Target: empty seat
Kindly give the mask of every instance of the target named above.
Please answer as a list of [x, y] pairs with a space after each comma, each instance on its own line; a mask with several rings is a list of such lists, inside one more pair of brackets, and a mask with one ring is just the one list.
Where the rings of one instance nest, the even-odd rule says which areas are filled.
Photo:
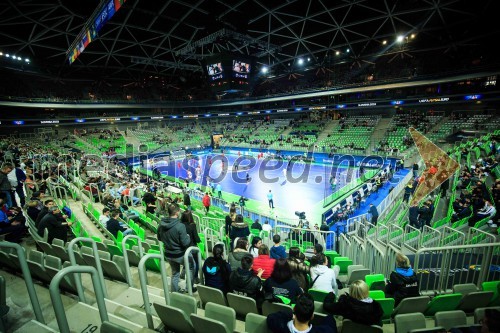
[[194, 314], [191, 314], [190, 318], [196, 333], [216, 332], [219, 333], [233, 333], [233, 331], [229, 331], [225, 324], [219, 321]]
[[314, 301], [323, 302], [325, 298], [325, 297], [330, 293], [322, 290], [313, 289], [309, 289], [308, 292], [312, 297], [313, 297]]
[[180, 309], [176, 308], [172, 306], [153, 303], [156, 312], [166, 329], [166, 331], [171, 331], [179, 333], [194, 333], [195, 331], [190, 318]]
[[245, 332], [248, 333], [269, 333], [272, 332], [268, 329], [267, 324], [267, 318], [268, 317], [253, 313], [248, 313], [245, 318]]
[[352, 321], [348, 319], [344, 319], [342, 322], [342, 333], [357, 333], [361, 332], [366, 333], [382, 333], [383, 331], [382, 327], [374, 325], [370, 326], [357, 323]]
[[460, 310], [453, 311], [444, 311], [435, 313], [435, 326], [443, 327], [448, 330], [456, 326], [462, 325], [466, 325], [467, 321], [465, 312]]
[[394, 325], [395, 333], [408, 333], [410, 330], [426, 328], [426, 319], [422, 313], [407, 313], [403, 314], [399, 314], [394, 317]]
[[347, 275], [343, 275], [338, 277], [339, 280], [344, 283], [345, 281], [346, 283], [348, 279], [352, 272], [353, 271], [359, 269], [364, 269], [364, 266], [362, 265], [351, 265], [347, 267]]
[[226, 326], [229, 332], [233, 332], [235, 328], [236, 324], [236, 313], [234, 309], [230, 307], [210, 302], [205, 305], [205, 317], [208, 318], [220, 321]]
[[399, 314], [414, 313], [424, 313], [428, 306], [430, 300], [430, 296], [420, 296], [414, 297], [404, 298], [398, 305], [394, 310], [392, 315], [393, 317]]
[[264, 301], [262, 305], [262, 315], [267, 316], [272, 313], [274, 313], [280, 311], [288, 311], [291, 313], [293, 312], [292, 308], [288, 305], [287, 305], [280, 303], [273, 303], [266, 301]]
[[176, 292], [170, 294], [170, 306], [174, 307], [184, 312], [185, 313], [187, 318], [193, 313], [196, 314], [197, 312], [197, 302], [196, 298], [190, 295]]
[[356, 269], [350, 272], [350, 275], [348, 271], [347, 281], [348, 282], [346, 282], [348, 286], [352, 284], [354, 281], [359, 280], [364, 280], [366, 276], [370, 274], [370, 270], [368, 269], [362, 268], [364, 269]]
[[232, 293], [227, 293], [226, 296], [229, 307], [233, 308], [236, 312], [238, 319], [244, 320], [248, 313], [252, 313], [257, 314], [259, 313], [257, 307], [255, 299], [245, 296], [239, 295]]
[[385, 276], [382, 274], [372, 274], [370, 275], [366, 275], [365, 277], [365, 281], [367, 284], [369, 288], [369, 290], [383, 290], [385, 287]]
[[211, 302], [222, 305], [227, 305], [226, 299], [224, 295], [221, 290], [214, 288], [202, 285], [197, 285], [198, 293], [199, 296], [202, 304], [202, 307], [204, 307], [206, 303]]
[[471, 292], [475, 292], [479, 290], [478, 289], [475, 284], [471, 283], [468, 283], [464, 284], [457, 284], [453, 286], [453, 293], [460, 293], [465, 296]]
[[500, 305], [500, 281], [490, 281], [486, 282], [482, 282], [482, 290], [485, 291], [493, 291], [494, 293], [493, 299], [491, 301], [489, 305], [490, 306], [496, 306]]
[[380, 290], [371, 290], [373, 291], [369, 291], [369, 297], [375, 300], [380, 299], [381, 299], [385, 298], [385, 294], [384, 291]]
[[439, 295], [433, 298], [429, 303], [424, 315], [429, 316], [433, 316], [436, 312], [445, 311], [451, 311], [456, 309], [460, 303], [463, 295], [455, 293], [452, 294]]
[[384, 313], [382, 318], [383, 320], [388, 319], [390, 319], [394, 309], [395, 299], [393, 298], [383, 298], [375, 300], [381, 305], [381, 306]]
[[111, 279], [123, 282], [127, 282], [127, 278], [125, 273], [125, 269], [124, 258], [120, 256], [115, 255], [112, 260], [100, 258], [101, 267], [102, 265], [103, 274]]
[[31, 273], [34, 277], [43, 282], [49, 284], [52, 278], [52, 277], [46, 270], [44, 266], [44, 254], [41, 252], [35, 250], [31, 250], [28, 255], [27, 259], [27, 263]]
[[460, 303], [456, 309], [464, 311], [467, 313], [472, 313], [476, 308], [480, 308], [488, 306], [492, 299], [494, 294], [492, 291], [478, 291], [476, 292], [471, 292], [464, 296], [460, 302]]

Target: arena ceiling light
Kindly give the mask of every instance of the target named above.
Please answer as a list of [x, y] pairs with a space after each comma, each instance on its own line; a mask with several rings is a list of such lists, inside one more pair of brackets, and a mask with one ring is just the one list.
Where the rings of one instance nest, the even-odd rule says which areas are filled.
[[302, 58], [299, 58], [298, 60], [298, 64], [301, 65], [303, 65], [304, 61]]
[[268, 71], [268, 67], [265, 66], [261, 68], [261, 72], [264, 74], [266, 74]]

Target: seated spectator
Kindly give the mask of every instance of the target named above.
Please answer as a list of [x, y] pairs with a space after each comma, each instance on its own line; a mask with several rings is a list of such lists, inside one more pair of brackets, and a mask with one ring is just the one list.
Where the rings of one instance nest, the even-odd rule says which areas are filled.
[[490, 201], [485, 201], [484, 206], [484, 207], [478, 210], [477, 211], [474, 216], [472, 216], [469, 220], [469, 226], [472, 227], [476, 224], [475, 223], [485, 218], [489, 218], [491, 219], [495, 216], [496, 212], [496, 208], [492, 205]]
[[45, 229], [49, 230], [48, 231], [48, 237], [47, 241], [50, 245], [54, 238], [60, 239], [65, 242], [67, 242], [68, 227], [72, 225], [72, 223], [66, 220], [61, 213], [60, 209], [55, 205], [50, 207], [49, 211], [40, 222], [37, 231], [39, 236], [43, 237]]
[[[480, 330], [481, 333], [500, 333], [500, 311], [496, 309], [485, 309], [484, 316], [481, 324], [482, 326]], [[452, 333], [455, 333], [452, 328]]]
[[257, 230], [261, 231], [262, 229], [262, 225], [260, 224], [258, 219], [256, 219], [251, 226], [251, 229]]
[[[324, 254], [323, 252], [324, 250], [322, 245], [318, 243], [319, 244], [315, 244], [314, 249], [314, 251], [313, 249], [315, 255], [318, 254]], [[327, 267], [331, 267], [332, 265], [330, 257], [326, 256], [327, 260]]]
[[224, 294], [228, 292], [229, 284], [229, 279], [231, 271], [231, 265], [223, 259], [224, 249], [223, 244], [217, 244], [213, 247], [212, 252], [213, 256], [206, 259], [203, 265], [202, 270], [204, 277], [205, 285], [211, 287], [221, 290]]
[[315, 289], [324, 291], [328, 292], [332, 292], [336, 295], [338, 295], [338, 286], [336, 280], [337, 275], [338, 277], [338, 266], [336, 266], [337, 272], [332, 269], [327, 267], [327, 257], [323, 253], [319, 253], [312, 257], [310, 261], [311, 265], [310, 272], [312, 283], [311, 289]]
[[271, 247], [270, 252], [270, 257], [273, 259], [278, 259], [282, 258], [286, 259], [287, 257], [286, 250], [284, 246], [280, 245], [281, 238], [280, 235], [276, 234], [273, 237], [273, 241], [274, 245]]
[[110, 214], [111, 210], [109, 208], [105, 207], [102, 212], [102, 213], [99, 218], [99, 223], [105, 228], [107, 228], [107, 222], [108, 222], [110, 218]]
[[369, 297], [369, 289], [366, 283], [361, 280], [355, 280], [350, 286], [349, 293], [341, 295], [336, 303], [334, 295], [327, 296], [323, 304], [323, 309], [327, 312], [333, 315], [340, 315], [345, 319], [349, 319], [355, 322], [366, 325], [377, 325], [382, 326], [383, 309], [379, 303]]
[[337, 333], [337, 328], [333, 316], [327, 316], [320, 325], [313, 325], [309, 323], [314, 318], [314, 298], [309, 294], [303, 294], [297, 297], [297, 300], [292, 312], [282, 311], [276, 312], [268, 315], [267, 320], [267, 326], [270, 331], [274, 333], [297, 333], [301, 332], [316, 333]]
[[284, 258], [278, 258], [275, 262], [272, 274], [264, 283], [264, 291], [267, 300], [281, 302], [287, 304], [295, 304], [297, 296], [302, 294], [303, 291], [298, 284], [297, 281], [292, 278], [292, 272], [288, 261]]
[[[6, 241], [15, 243], [19, 243], [22, 241], [22, 237], [25, 235], [26, 229], [22, 222], [12, 217], [8, 217], [8, 216], [4, 211], [0, 209], [0, 235], [6, 235], [5, 238]], [[4, 206], [4, 200], [3, 196], [0, 196], [0, 206]]]
[[54, 201], [51, 199], [45, 200], [44, 205], [44, 206], [34, 221], [35, 221], [35, 225], [37, 228], [41, 220], [48, 212], [50, 208], [51, 207], [55, 205]]
[[254, 258], [258, 257], [258, 252], [259, 248], [262, 244], [262, 239], [259, 237], [256, 236], [252, 238], [252, 244], [249, 250], [249, 252]]
[[37, 217], [41, 211], [42, 210], [38, 209], [38, 202], [34, 200], [32, 200], [27, 203], [26, 210], [28, 217], [34, 222], [36, 221]]
[[385, 290], [386, 297], [391, 297], [395, 299], [395, 306], [397, 306], [403, 298], [420, 296], [417, 276], [411, 267], [410, 262], [407, 256], [399, 252], [396, 256], [396, 269], [390, 275], [390, 282], [386, 285]]
[[253, 270], [256, 275], [262, 268], [263, 272], [261, 276], [264, 280], [270, 277], [274, 268], [275, 260], [270, 258], [270, 251], [266, 244], [262, 244], [259, 248], [258, 257], [254, 259], [253, 266]]
[[248, 225], [244, 220], [243, 216], [241, 214], [237, 214], [235, 218], [234, 222], [232, 222], [229, 236], [231, 240], [231, 243], [234, 244], [234, 240], [237, 238], [247, 237], [250, 235], [250, 231]]
[[238, 268], [241, 267], [241, 261], [244, 256], [251, 256], [248, 252], [248, 240], [245, 238], [239, 238], [237, 242], [236, 241], [236, 246], [234, 250], [229, 254], [228, 258], [232, 271], [234, 271]]
[[120, 213], [118, 210], [113, 210], [110, 214], [111, 218], [107, 221], [106, 225], [106, 229], [117, 239], [118, 231], [122, 232], [124, 236], [131, 234], [135, 234], [134, 230], [129, 228], [124, 224], [119, 222], [118, 220]]
[[254, 258], [250, 254], [241, 259], [241, 266], [231, 272], [229, 280], [229, 292], [255, 299], [258, 307], [260, 308], [262, 304], [264, 296], [261, 277], [263, 273], [263, 269], [258, 269], [256, 276], [253, 272], [253, 264]]
[[292, 278], [296, 280], [299, 285], [302, 289], [302, 290], [307, 291], [309, 287], [308, 282], [307, 276], [310, 272], [309, 266], [304, 263], [305, 255], [301, 253], [299, 247], [291, 247], [288, 254], [288, 260], [292, 273]]

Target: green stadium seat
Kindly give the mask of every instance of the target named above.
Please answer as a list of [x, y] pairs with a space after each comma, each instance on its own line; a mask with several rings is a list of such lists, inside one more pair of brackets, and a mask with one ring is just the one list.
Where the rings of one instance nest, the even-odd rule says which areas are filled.
[[449, 294], [439, 295], [433, 298], [429, 303], [424, 315], [429, 316], [433, 316], [436, 312], [445, 311], [452, 311], [456, 309], [460, 303], [462, 298], [462, 294], [458, 293]]

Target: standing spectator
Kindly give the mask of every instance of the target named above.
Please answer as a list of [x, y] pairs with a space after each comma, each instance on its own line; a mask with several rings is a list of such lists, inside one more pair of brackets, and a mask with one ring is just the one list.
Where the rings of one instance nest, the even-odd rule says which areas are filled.
[[414, 179], [415, 178], [419, 175], [418, 174], [419, 167], [417, 162], [415, 162], [412, 167], [413, 175]]
[[11, 193], [12, 186], [8, 178], [8, 174], [13, 170], [13, 165], [10, 163], [4, 163], [1, 168], [0, 171], [0, 193], [5, 193], [4, 203], [7, 205], [7, 209], [13, 206], [12, 198]]
[[400, 303], [402, 299], [409, 297], [415, 297], [420, 296], [417, 276], [411, 267], [410, 262], [407, 256], [399, 252], [396, 256], [396, 269], [390, 275], [390, 282], [386, 285], [385, 290], [386, 297], [391, 297], [395, 299], [395, 307]]
[[265, 295], [272, 295], [272, 299], [280, 298], [283, 303], [288, 304], [295, 304], [297, 296], [301, 295], [303, 292], [296, 280], [292, 279], [292, 271], [287, 260], [283, 258], [275, 260], [273, 271], [270, 277], [263, 284]]
[[379, 214], [376, 206], [373, 205], [373, 203], [370, 203], [369, 214], [370, 212], [371, 218], [371, 225], [372, 223], [375, 227], [377, 224]]
[[413, 205], [412, 207], [411, 205], [408, 211], [409, 224], [414, 227], [420, 229], [421, 227], [419, 223], [419, 209], [418, 205]]
[[284, 246], [280, 245], [281, 238], [280, 235], [276, 234], [273, 237], [273, 241], [274, 245], [271, 247], [270, 252], [270, 257], [273, 259], [278, 259], [282, 258], [286, 259], [287, 257], [286, 250]]
[[271, 232], [272, 230], [272, 226], [270, 225], [268, 220], [267, 219], [262, 227], [262, 230], [267, 232]]
[[248, 240], [245, 238], [239, 238], [233, 251], [229, 254], [228, 258], [231, 268], [233, 271], [240, 267], [241, 267], [241, 261], [244, 256], [251, 256], [248, 252]]
[[407, 204], [413, 192], [413, 186], [412, 182], [409, 182], [405, 188], [404, 191], [403, 201]]
[[344, 294], [339, 297], [338, 302], [334, 302], [335, 298], [327, 296], [323, 304], [323, 309], [327, 312], [333, 315], [340, 315], [345, 319], [349, 319], [355, 322], [366, 325], [377, 325], [382, 326], [382, 321], [383, 311], [381, 305], [377, 302], [369, 297], [369, 290], [367, 284], [361, 280], [355, 280], [350, 286], [348, 294]]
[[24, 192], [23, 185], [27, 178], [25, 172], [21, 168], [15, 167], [8, 175], [9, 180], [13, 189], [11, 192], [13, 206], [17, 206], [15, 195], [17, 194], [19, 198], [20, 207], [24, 207], [25, 203], [25, 196]]
[[266, 244], [262, 244], [259, 249], [258, 256], [258, 257], [254, 259], [253, 269], [255, 274], [257, 274], [261, 268], [262, 270], [263, 268], [262, 279], [266, 279], [270, 277], [274, 268], [275, 259], [271, 259], [269, 255], [269, 249]]
[[190, 210], [191, 212], [192, 208], [191, 205], [191, 201], [189, 193], [187, 189], [184, 189], [183, 199], [183, 203], [186, 207], [186, 210]]
[[233, 271], [230, 275], [229, 284], [229, 291], [236, 294], [252, 298], [256, 301], [258, 308], [261, 308], [263, 300], [263, 291], [261, 278], [263, 273], [262, 268], [258, 269], [256, 276], [253, 272], [253, 264], [254, 258], [250, 254], [241, 259], [241, 267], [238, 267], [235, 271], [232, 266]]
[[271, 190], [270, 189], [267, 195], [267, 197], [270, 209], [274, 209], [274, 207], [273, 194]]
[[49, 209], [47, 214], [43, 218], [40, 222], [38, 228], [38, 236], [43, 237], [45, 228], [48, 230], [48, 237], [47, 241], [50, 245], [54, 238], [60, 239], [67, 243], [68, 226], [72, 226], [72, 222], [67, 222], [60, 213], [61, 213], [60, 209], [55, 205]]
[[223, 244], [217, 244], [213, 246], [212, 252], [213, 256], [206, 259], [203, 265], [202, 270], [204, 277], [205, 285], [211, 287], [221, 290], [225, 295], [229, 289], [229, 279], [231, 271], [231, 265], [223, 259], [224, 249]]
[[206, 192], [206, 193], [202, 199], [202, 203], [205, 208], [206, 212], [205, 214], [207, 215], [209, 211], [211, 203], [211, 199], [208, 192]]
[[[184, 255], [191, 242], [186, 230], [185, 225], [179, 221], [180, 210], [178, 205], [174, 203], [170, 203], [167, 210], [169, 217], [162, 218], [158, 229], [158, 239], [163, 242], [165, 255], [171, 267], [172, 273], [172, 292], [176, 292], [179, 291], [180, 266], [184, 264]], [[194, 268], [195, 266], [193, 256], [189, 254], [189, 269], [192, 277], [194, 277]], [[194, 279], [192, 279], [190, 283], [194, 284]], [[193, 288], [193, 292], [195, 292], [197, 288]]]
[[269, 330], [274, 333], [297, 333], [301, 332], [316, 333], [337, 333], [337, 328], [333, 316], [328, 316], [322, 321], [321, 325], [312, 325], [310, 323], [314, 316], [314, 311], [315, 309], [313, 297], [309, 294], [303, 294], [297, 297], [297, 301], [293, 309], [293, 313], [286, 311], [280, 311], [269, 314], [267, 318], [267, 326]]
[[234, 204], [231, 204], [230, 210], [228, 215], [226, 215], [225, 220], [225, 232], [227, 237], [229, 237], [232, 223], [234, 223], [236, 218], [236, 208]]
[[[185, 210], [181, 215], [181, 222], [185, 225], [187, 233], [190, 239], [190, 243], [189, 246], [197, 246], [197, 244], [201, 242], [193, 216], [190, 210]], [[199, 267], [197, 260], [195, 260], [195, 269], [193, 278], [195, 283], [199, 283], [198, 273]]]
[[336, 280], [338, 273], [338, 266], [335, 266], [337, 271], [336, 273], [333, 269], [327, 267], [328, 262], [325, 255], [323, 253], [319, 253], [314, 256], [311, 260], [311, 264], [310, 273], [312, 281], [312, 285], [311, 288], [328, 292], [332, 292], [336, 295], [338, 295], [338, 286]]

